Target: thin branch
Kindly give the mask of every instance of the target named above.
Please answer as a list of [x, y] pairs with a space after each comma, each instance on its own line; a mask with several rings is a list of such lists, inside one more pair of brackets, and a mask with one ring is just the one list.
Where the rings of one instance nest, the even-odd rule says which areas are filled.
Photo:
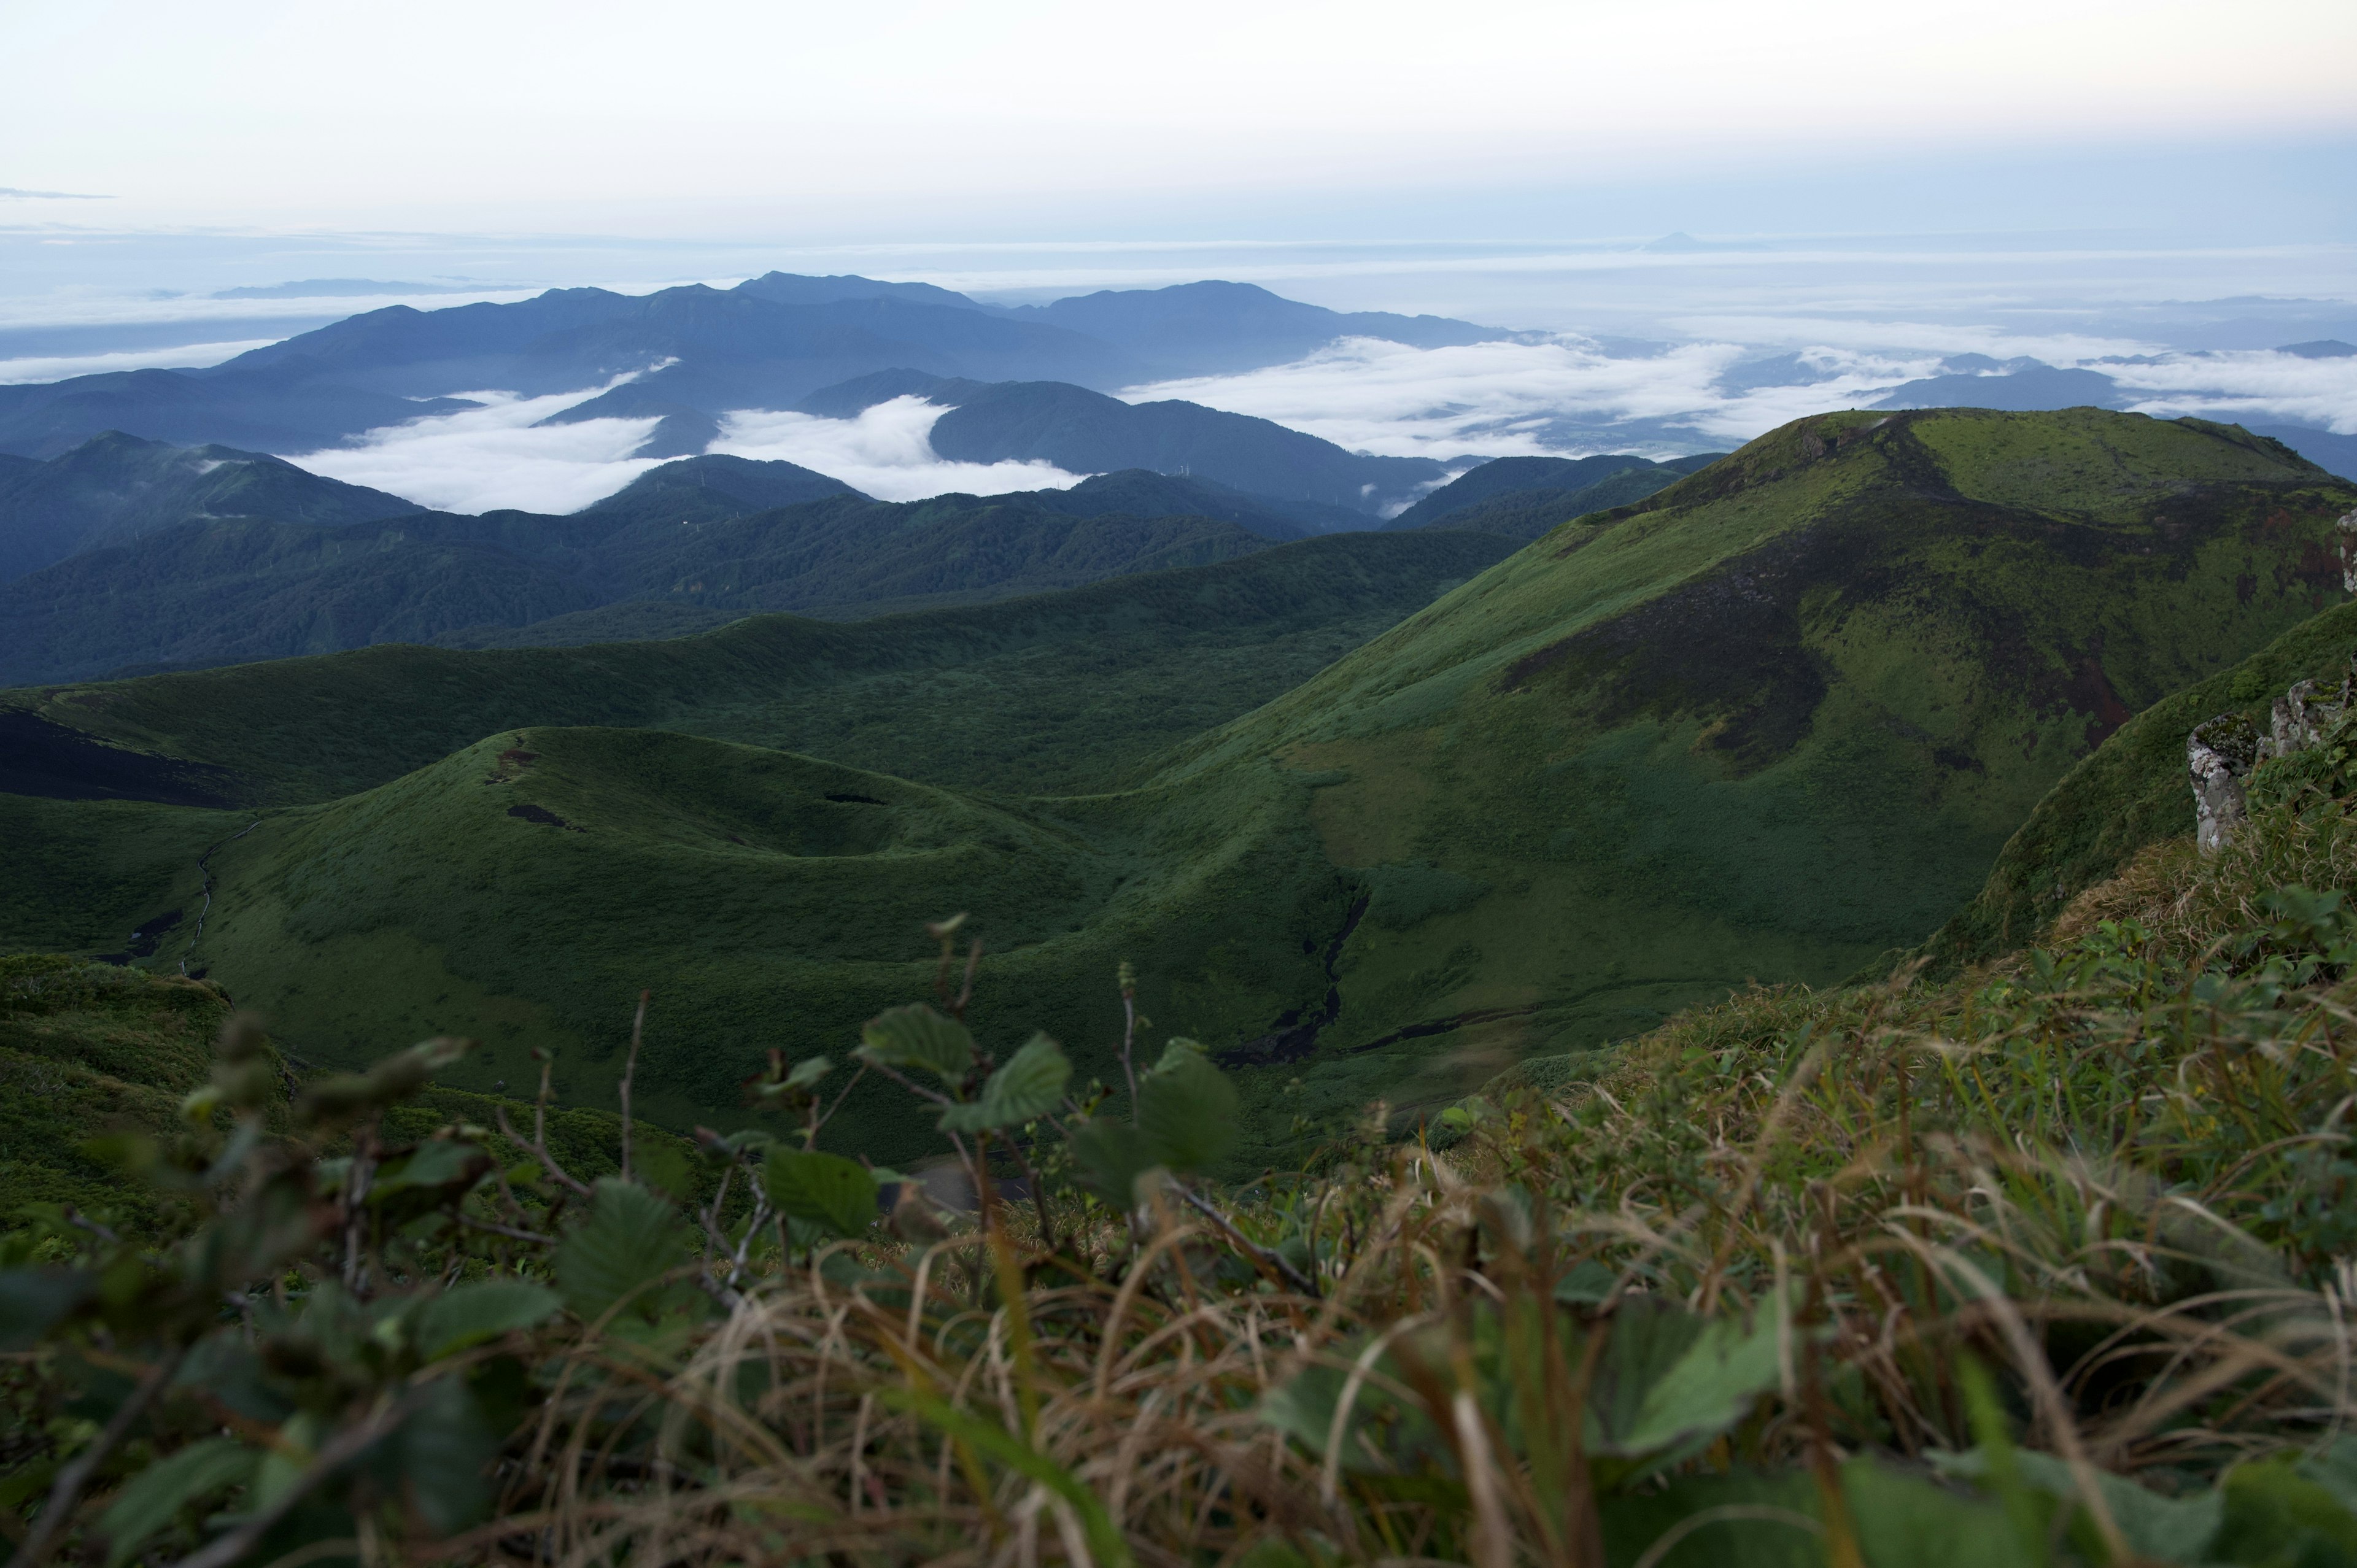
[[620, 1115], [621, 1119], [619, 1172], [622, 1180], [629, 1181], [632, 1176], [632, 1090], [635, 1068], [640, 1049], [644, 1022], [651, 993], [650, 990], [642, 990], [636, 1008], [626, 1065], [619, 1088]]
[[805, 1147], [814, 1149], [817, 1134], [841, 1108], [853, 1090], [868, 1070], [868, 1064], [863, 1061], [853, 1078], [830, 1108], [808, 1126]]
[[454, 1216], [462, 1226], [527, 1243], [547, 1246], [554, 1246], [556, 1239], [532, 1231], [477, 1218], [460, 1211]]
[[1218, 1225], [1234, 1245], [1265, 1272], [1277, 1275], [1301, 1294], [1314, 1297], [1319, 1294], [1316, 1284], [1281, 1257], [1263, 1248], [1243, 1235], [1224, 1214], [1182, 1183], [1174, 1181], [1170, 1184], [1189, 1204]]
[[[503, 1137], [534, 1155], [551, 1178], [576, 1194], [585, 1197], [592, 1196], [593, 1188], [564, 1170], [548, 1150], [543, 1138], [539, 1136], [527, 1140], [516, 1132], [510, 1122], [503, 1106], [494, 1108], [495, 1120]], [[541, 1119], [536, 1112], [536, 1127]]]
[[48, 1558], [64, 1534], [82, 1490], [170, 1382], [188, 1353], [185, 1347], [175, 1349], [165, 1360], [148, 1370], [91, 1445], [58, 1473], [45, 1506], [19, 1549], [10, 1559], [9, 1568], [36, 1568]]
[[422, 1391], [414, 1388], [407, 1397], [390, 1405], [371, 1419], [345, 1430], [318, 1450], [311, 1465], [267, 1506], [246, 1519], [240, 1526], [175, 1564], [175, 1568], [229, 1568], [247, 1555], [277, 1523], [304, 1500], [317, 1485], [392, 1431], [422, 1400]]

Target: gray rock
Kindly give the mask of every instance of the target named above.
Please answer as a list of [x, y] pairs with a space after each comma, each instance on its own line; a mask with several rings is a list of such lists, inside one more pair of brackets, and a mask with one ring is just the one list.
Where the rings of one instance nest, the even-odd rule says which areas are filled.
[[2204, 722], [2190, 733], [2187, 745], [2188, 768], [2197, 808], [2197, 845], [2203, 854], [2216, 854], [2249, 813], [2244, 782], [2258, 760], [2262, 743], [2254, 725], [2241, 714], [2229, 712]]

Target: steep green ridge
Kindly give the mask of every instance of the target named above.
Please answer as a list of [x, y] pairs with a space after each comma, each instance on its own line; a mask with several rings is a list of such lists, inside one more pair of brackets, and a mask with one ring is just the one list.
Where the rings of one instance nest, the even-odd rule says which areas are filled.
[[1980, 894], [1944, 925], [1922, 948], [1940, 969], [1995, 957], [2037, 939], [2075, 896], [2117, 873], [2143, 846], [2194, 832], [2194, 807], [2186, 761], [2186, 739], [2192, 727], [2224, 712], [2241, 712], [2265, 735], [2273, 703], [2293, 682], [2305, 679], [2337, 684], [2357, 653], [2357, 604], [2342, 604], [2305, 621], [2234, 667], [2178, 692], [2138, 713], [2056, 784], [2004, 846]]
[[403, 647], [0, 695], [0, 720], [16, 713], [124, 747], [231, 770], [245, 781], [231, 792], [256, 804], [320, 801], [386, 782], [504, 727], [537, 723], [660, 727], [796, 750], [923, 780], [991, 789], [1066, 791], [1108, 788], [1157, 752], [1274, 697], [1507, 553], [1506, 542], [1476, 535], [1358, 533], [1282, 545], [1216, 565], [1124, 577], [1062, 593], [841, 624], [769, 615], [673, 641], [469, 653]]
[[1527, 488], [1503, 492], [1441, 515], [1420, 526], [1483, 531], [1519, 540], [1534, 539], [1561, 523], [1579, 516], [1641, 501], [1725, 456], [1719, 453], [1706, 453], [1652, 465], [1623, 467], [1577, 489]]
[[[1071, 736], [959, 716], [975, 693], [1095, 693], [1072, 649], [1118, 644], [1110, 619], [1066, 637], [1075, 596], [852, 628], [757, 621], [667, 643], [469, 656], [404, 650], [18, 698], [28, 715], [246, 775], [259, 796], [305, 801], [213, 853], [217, 908], [194, 960], [270, 1012], [296, 1048], [341, 1060], [433, 1026], [490, 1041], [476, 1090], [518, 1077], [530, 1045], [557, 1047], [576, 1100], [610, 1077], [636, 989], [662, 998], [640, 1101], [672, 1122], [727, 1117], [749, 1051], [843, 1047], [842, 1021], [910, 993], [930, 970], [920, 919], [971, 909], [986, 941], [984, 1030], [1046, 1026], [1088, 1073], [1112, 1076], [1114, 962], [1133, 960], [1152, 1031], [1200, 1037], [1246, 1071], [1246, 1162], [1383, 1096], [1409, 1108], [1453, 1098], [1519, 1057], [1607, 1041], [1755, 978], [1829, 981], [1949, 918], [2047, 788], [2137, 708], [2231, 665], [2341, 596], [2331, 527], [2352, 488], [2233, 427], [2076, 411], [1832, 415], [1792, 424], [1643, 502], [1561, 527], [1260, 708], [1192, 742], [1150, 782], [1117, 794], [993, 799], [966, 794], [993, 765], [1014, 789], [1103, 788], [1123, 769], [1060, 759], [1143, 740], [1168, 695], [1143, 683]], [[1154, 627], [1185, 624], [1209, 586], [1373, 541], [1489, 542], [1478, 534], [1413, 534], [1305, 542], [1222, 567], [1092, 588]], [[725, 742], [810, 747], [778, 714], [838, 702], [839, 686], [787, 690], [778, 677], [857, 649], [877, 666], [874, 732], [836, 736], [830, 763]], [[895, 1158], [921, 1134], [901, 1101], [863, 1092], [839, 1129], [845, 1145]], [[973, 667], [1036, 648], [1049, 671], [1029, 687]], [[1283, 624], [1291, 586], [1276, 574], [1265, 624]], [[689, 725], [720, 740], [596, 725]]]
[[1267, 707], [1199, 742], [1173, 779], [1279, 773], [1317, 786], [1310, 814], [1332, 865], [1363, 876], [1374, 899], [1337, 963], [1335, 1019], [1300, 1065], [1302, 1103], [1336, 1111], [1380, 1092], [1408, 1101], [1540, 1047], [1572, 1048], [1635, 1032], [1670, 1010], [1761, 978], [1826, 982], [1940, 924], [1978, 889], [2000, 846], [2052, 783], [2138, 708], [2229, 666], [2341, 596], [2331, 521], [2352, 499], [2350, 486], [2232, 426], [2075, 412], [1831, 415], [1789, 425], [1645, 502], [1561, 528]]

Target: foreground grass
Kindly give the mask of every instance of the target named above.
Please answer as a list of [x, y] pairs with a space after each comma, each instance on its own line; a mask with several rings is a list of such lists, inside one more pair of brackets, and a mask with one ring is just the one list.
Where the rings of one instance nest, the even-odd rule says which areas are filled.
[[[2346, 797], [2288, 788], [2214, 861], [2163, 843], [2070, 907], [2044, 946], [1944, 983], [1757, 990], [1631, 1042], [1599, 1076], [1503, 1082], [1403, 1144], [1377, 1109], [1300, 1176], [1224, 1189], [1159, 1173], [1106, 1202], [1103, 1127], [1183, 1170], [1210, 1159], [1205, 1114], [1158, 1124], [1154, 1083], [1019, 1104], [986, 1153], [1007, 1062], [915, 1069], [924, 1051], [870, 1026], [863, 1069], [932, 1090], [967, 1169], [1024, 1178], [960, 1211], [909, 1182], [879, 1227], [875, 1172], [806, 1152], [841, 1081], [776, 1062], [752, 1086], [802, 1132], [705, 1140], [702, 1171], [589, 1152], [491, 1101], [414, 1099], [439, 1048], [285, 1101], [234, 1025], [180, 1143], [149, 1126], [145, 1161], [183, 1207], [117, 1244], [53, 1212], [15, 1235], [0, 1308], [11, 1359], [8, 1499], [27, 1564], [57, 1552], [94, 1563], [848, 1563], [1814, 1564], [2357, 1562], [2349, 1300], [2357, 1225], [2347, 1122], [2357, 1088], [2357, 917], [2341, 905], [2357, 857]], [[1182, 1044], [1157, 1072], [1208, 1073]]]

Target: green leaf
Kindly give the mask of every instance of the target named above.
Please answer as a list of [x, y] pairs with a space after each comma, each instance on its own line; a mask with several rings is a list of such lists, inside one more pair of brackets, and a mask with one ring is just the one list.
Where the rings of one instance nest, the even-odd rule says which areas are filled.
[[790, 1218], [822, 1226], [833, 1236], [848, 1237], [863, 1233], [877, 1219], [877, 1185], [872, 1175], [856, 1162], [836, 1155], [779, 1146], [770, 1150], [764, 1166], [765, 1184], [772, 1205]]
[[1135, 1181], [1157, 1164], [1134, 1128], [1098, 1117], [1073, 1128], [1069, 1140], [1083, 1179], [1092, 1190], [1118, 1210], [1128, 1211], [1135, 1203]]
[[1169, 1038], [1160, 1058], [1149, 1071], [1149, 1075], [1168, 1071], [1195, 1060], [1205, 1059], [1208, 1049], [1200, 1043], [1190, 1038], [1174, 1036]]
[[863, 1043], [856, 1053], [867, 1059], [893, 1069], [918, 1068], [931, 1072], [946, 1082], [958, 1083], [971, 1069], [974, 1056], [974, 1040], [963, 1026], [919, 1003], [888, 1010], [868, 1022], [863, 1029]]
[[947, 1108], [938, 1123], [945, 1131], [975, 1131], [1017, 1125], [1033, 1121], [1053, 1110], [1061, 1100], [1072, 1069], [1060, 1045], [1042, 1033], [1037, 1035], [989, 1077], [977, 1101]]
[[377, 1449], [375, 1469], [391, 1487], [406, 1491], [412, 1507], [435, 1533], [447, 1536], [489, 1516], [493, 1496], [487, 1473], [500, 1446], [497, 1434], [490, 1431], [463, 1380], [445, 1376], [424, 1389], [424, 1402], [403, 1423], [393, 1441]]
[[1740, 1422], [1760, 1395], [1778, 1387], [1781, 1380], [1776, 1314], [1763, 1306], [1748, 1330], [1738, 1317], [1713, 1320], [1685, 1354], [1645, 1394], [1634, 1428], [1621, 1436], [1620, 1445], [1624, 1453], [1645, 1454], [1665, 1450], [1696, 1437], [1714, 1436]]
[[1137, 1128], [1153, 1162], [1178, 1172], [1197, 1172], [1219, 1161], [1233, 1145], [1239, 1134], [1237, 1094], [1232, 1085], [1206, 1058], [1174, 1043], [1156, 1069], [1140, 1083], [1137, 1102]]
[[472, 1144], [447, 1139], [428, 1139], [406, 1154], [388, 1159], [380, 1165], [369, 1183], [369, 1199], [372, 1204], [397, 1193], [420, 1188], [438, 1188], [463, 1184], [470, 1187], [490, 1171], [494, 1163], [485, 1152]]
[[785, 1086], [791, 1089], [807, 1089], [824, 1078], [832, 1069], [833, 1065], [827, 1057], [821, 1056], [812, 1058], [796, 1064], [784, 1079]]
[[685, 1226], [671, 1205], [643, 1187], [612, 1178], [598, 1180], [588, 1216], [570, 1230], [556, 1250], [554, 1270], [566, 1306], [585, 1320], [593, 1320], [683, 1262], [689, 1247]]
[[199, 1441], [145, 1467], [133, 1476], [113, 1498], [100, 1520], [108, 1541], [107, 1568], [119, 1568], [133, 1558], [188, 1505], [246, 1482], [253, 1477], [261, 1456], [231, 1438], [215, 1437]]
[[422, 1356], [431, 1361], [516, 1330], [535, 1326], [557, 1311], [563, 1303], [555, 1294], [540, 1285], [519, 1280], [491, 1280], [459, 1284], [431, 1301], [420, 1314], [414, 1337]]

